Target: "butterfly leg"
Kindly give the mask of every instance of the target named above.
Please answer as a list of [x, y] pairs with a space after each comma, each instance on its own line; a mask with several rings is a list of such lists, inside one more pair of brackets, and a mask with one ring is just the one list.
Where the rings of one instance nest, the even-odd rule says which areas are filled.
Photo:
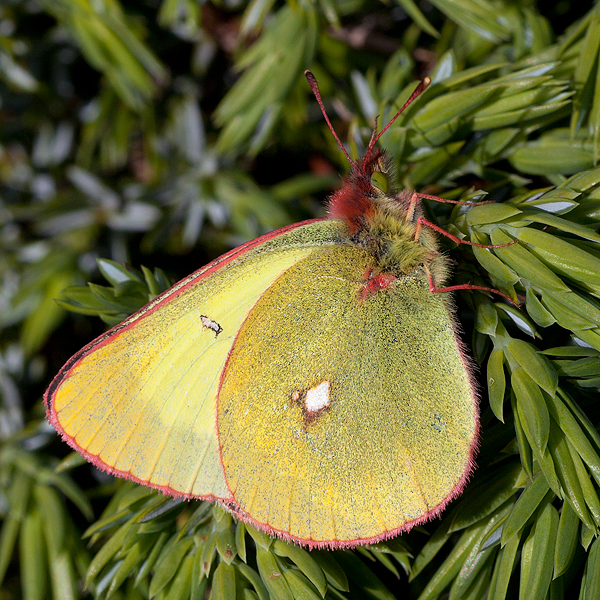
[[493, 200], [475, 201], [476, 202], [454, 200], [442, 198], [437, 196], [431, 195], [415, 192], [414, 196], [420, 199], [427, 199], [439, 202], [444, 203], [459, 205], [475, 206], [479, 205], [495, 203]]
[[499, 290], [489, 287], [470, 284], [462, 284], [451, 286], [436, 288], [432, 275], [428, 267], [424, 266], [428, 277], [430, 293], [442, 293], [463, 290], [473, 290], [486, 291], [497, 294], [503, 297], [512, 304], [518, 308], [520, 307], [519, 303], [513, 300], [510, 296]]
[[419, 239], [423, 224], [433, 229], [437, 232], [458, 244], [463, 244], [483, 248], [497, 248], [509, 246], [517, 243], [517, 240], [505, 244], [495, 245], [489, 245], [476, 243], [461, 239], [449, 233], [442, 228], [423, 217], [419, 217], [416, 222], [415, 241]]

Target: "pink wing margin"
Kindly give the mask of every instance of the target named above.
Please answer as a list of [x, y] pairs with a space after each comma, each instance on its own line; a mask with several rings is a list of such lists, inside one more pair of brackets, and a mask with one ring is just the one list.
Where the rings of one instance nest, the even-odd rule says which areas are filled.
[[170, 496], [189, 499], [199, 499], [224, 503], [228, 509], [237, 514], [233, 497], [221, 498], [212, 495], [200, 496], [183, 493], [168, 486], [160, 486], [138, 478], [128, 471], [123, 471], [105, 463], [98, 456], [91, 454], [81, 447], [61, 426], [54, 404], [54, 396], [63, 381], [69, 378], [71, 371], [87, 356], [134, 326], [140, 320], [151, 314], [205, 278], [224, 268], [233, 261], [266, 242], [295, 229], [323, 219], [314, 219], [293, 224], [270, 232], [235, 248], [181, 280], [121, 323], [115, 326], [89, 343], [69, 359], [52, 381], [44, 395], [47, 418], [57, 432], [68, 445], [81, 454], [91, 463], [102, 471], [161, 491]]

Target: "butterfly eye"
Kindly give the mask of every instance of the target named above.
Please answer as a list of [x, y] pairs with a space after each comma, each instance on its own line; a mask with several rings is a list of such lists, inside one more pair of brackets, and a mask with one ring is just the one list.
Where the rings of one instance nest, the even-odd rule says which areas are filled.
[[379, 190], [385, 194], [389, 191], [390, 186], [388, 177], [384, 172], [377, 171], [372, 174], [371, 179], [371, 183]]

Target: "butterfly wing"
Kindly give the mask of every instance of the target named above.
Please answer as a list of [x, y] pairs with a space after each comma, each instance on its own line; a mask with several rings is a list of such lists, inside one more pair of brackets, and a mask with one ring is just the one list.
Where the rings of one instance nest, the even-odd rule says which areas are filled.
[[230, 496], [223, 475], [216, 437], [216, 396], [222, 369], [238, 331], [252, 307], [281, 274], [308, 255], [320, 244], [340, 244], [340, 226], [330, 221], [314, 221], [288, 227], [243, 245], [180, 282], [128, 319], [91, 343], [69, 361], [53, 381], [46, 395], [49, 419], [70, 445], [99, 467], [114, 474], [156, 487], [175, 495], [226, 499]]
[[218, 434], [226, 482], [240, 510], [240, 516], [267, 531], [314, 546], [349, 546], [386, 538], [436, 515], [461, 489], [472, 466], [472, 454], [477, 434], [477, 402], [444, 297], [429, 291], [427, 278], [422, 270], [372, 294], [361, 294], [366, 275], [376, 266], [371, 254], [359, 248], [340, 245], [316, 249], [282, 274], [253, 307], [238, 334], [224, 370], [218, 398]]

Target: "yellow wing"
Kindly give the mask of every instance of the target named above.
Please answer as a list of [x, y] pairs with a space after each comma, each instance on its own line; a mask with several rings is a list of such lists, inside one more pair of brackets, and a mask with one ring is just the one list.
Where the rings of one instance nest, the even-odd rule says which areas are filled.
[[371, 253], [353, 246], [320, 247], [285, 272], [264, 294], [244, 322], [226, 365], [218, 400], [218, 427], [225, 478], [242, 516], [270, 533], [314, 546], [350, 546], [386, 538], [434, 516], [461, 490], [472, 467], [472, 455], [477, 436], [477, 406], [467, 369], [444, 297], [430, 292], [426, 273], [421, 269], [361, 299], [365, 278], [376, 265]]
[[284, 228], [238, 248], [180, 282], [127, 320], [93, 342], [72, 358], [56, 377], [46, 395], [49, 418], [68, 443], [102, 469], [177, 495], [224, 499], [230, 497], [223, 475], [216, 436], [216, 396], [223, 367], [234, 339], [253, 305], [282, 273], [313, 251], [316, 245], [339, 243], [339, 225], [328, 221], [316, 221]]

